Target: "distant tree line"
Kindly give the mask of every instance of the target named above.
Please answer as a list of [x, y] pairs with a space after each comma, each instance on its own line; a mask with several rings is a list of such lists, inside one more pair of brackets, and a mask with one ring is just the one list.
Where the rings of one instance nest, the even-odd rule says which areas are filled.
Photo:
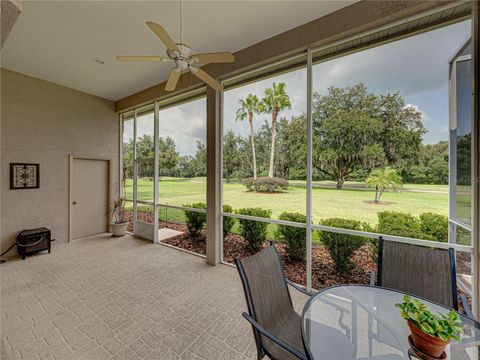
[[[448, 141], [443, 141], [433, 145], [422, 145], [422, 137], [427, 131], [423, 125], [421, 114], [416, 107], [407, 104], [399, 93], [375, 94], [369, 92], [364, 84], [343, 88], [331, 87], [325, 95], [315, 93], [313, 99], [313, 180], [334, 180], [341, 189], [346, 180], [364, 181], [374, 169], [388, 166], [397, 170], [405, 183], [448, 184]], [[251, 94], [240, 100], [236, 120], [249, 120], [249, 133], [245, 137], [231, 129], [224, 134], [223, 171], [226, 182], [257, 176], [277, 177], [291, 180], [306, 180], [307, 121], [305, 113], [288, 119], [279, 112], [291, 106], [283, 82], [265, 90], [265, 98], [261, 100]], [[193, 177], [206, 176], [206, 145], [198, 141], [196, 153], [191, 156], [180, 156], [172, 138], [166, 137], [159, 140], [160, 176]], [[137, 140], [137, 159], [153, 158], [153, 136], [145, 135]], [[124, 144], [124, 163], [129, 165], [126, 170], [126, 177], [133, 175], [133, 142]], [[139, 176], [144, 177], [153, 177], [153, 164], [144, 162], [139, 165]], [[263, 117], [261, 126], [254, 132], [254, 122], [268, 112], [270, 119]], [[272, 135], [272, 123], [275, 130]]]
[[[206, 176], [206, 147], [204, 143], [197, 141], [195, 154], [182, 156], [177, 152], [175, 143], [173, 139], [169, 137], [163, 138], [159, 138], [159, 176], [185, 177], [188, 178]], [[144, 135], [137, 140], [137, 159], [141, 160], [138, 165], [138, 176], [143, 178], [148, 177], [154, 178], [153, 158], [154, 160], [154, 140], [152, 135]], [[133, 155], [134, 145], [132, 140], [123, 144], [123, 152], [124, 174], [126, 178], [132, 178], [134, 170], [133, 163]]]

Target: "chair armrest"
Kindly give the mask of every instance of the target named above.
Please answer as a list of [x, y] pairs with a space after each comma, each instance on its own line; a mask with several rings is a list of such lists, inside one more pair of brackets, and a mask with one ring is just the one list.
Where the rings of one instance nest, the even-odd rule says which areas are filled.
[[465, 312], [468, 317], [474, 320], [476, 320], [474, 315], [472, 311], [465, 295], [464, 294], [460, 294], [460, 299]]
[[249, 315], [247, 313], [243, 312], [243, 317], [249, 321], [255, 329], [259, 331], [262, 335], [266, 337], [292, 354], [298, 358], [302, 360], [308, 360], [305, 355], [295, 349], [282, 340], [273, 335], [266, 330], [259, 324]]
[[375, 271], [371, 271], [370, 274], [370, 286], [375, 286], [376, 284], [376, 273]]
[[298, 285], [287, 278], [285, 278], [286, 282], [294, 288], [300, 292], [306, 295], [311, 297], [312, 296], [316, 294], [313, 292], [308, 291], [304, 288]]

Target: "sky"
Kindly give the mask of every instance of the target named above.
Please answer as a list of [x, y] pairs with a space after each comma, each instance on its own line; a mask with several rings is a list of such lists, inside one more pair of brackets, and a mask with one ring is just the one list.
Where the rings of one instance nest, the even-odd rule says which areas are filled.
[[[448, 138], [448, 76], [449, 60], [471, 35], [471, 21], [459, 23], [377, 47], [369, 49], [329, 61], [314, 65], [313, 72], [313, 86], [315, 92], [325, 95], [329, 86], [344, 87], [363, 82], [371, 93], [382, 94], [397, 92], [404, 97], [407, 104], [414, 105], [422, 114], [424, 125], [428, 130], [423, 139], [424, 143], [431, 144]], [[280, 116], [288, 119], [306, 112], [306, 69], [304, 68], [224, 92], [224, 132], [232, 129], [243, 136], [248, 136], [248, 122], [236, 122], [235, 117], [239, 99], [244, 99], [250, 92], [262, 99], [264, 89], [270, 87], [273, 82], [285, 82], [287, 92], [290, 97], [292, 108], [281, 112]], [[196, 141], [206, 142], [206, 107], [204, 98], [159, 111], [160, 137], [173, 137], [180, 155], [194, 155], [196, 150]], [[145, 133], [153, 133], [153, 116], [149, 116], [152, 121], [138, 121], [137, 130], [139, 137]], [[269, 119], [269, 115], [263, 115], [254, 120], [255, 130], [258, 130], [265, 119]], [[124, 138], [133, 138], [133, 128], [126, 126]]]

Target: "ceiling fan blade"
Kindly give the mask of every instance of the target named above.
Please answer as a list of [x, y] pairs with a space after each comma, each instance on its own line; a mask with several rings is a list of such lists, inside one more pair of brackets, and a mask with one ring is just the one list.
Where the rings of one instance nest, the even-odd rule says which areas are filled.
[[119, 61], [141, 61], [156, 62], [169, 61], [170, 59], [165, 57], [157, 56], [118, 56], [115, 58]]
[[167, 83], [165, 87], [165, 91], [174, 91], [178, 82], [181, 73], [179, 70], [178, 72], [176, 68], [173, 68], [170, 73]]
[[197, 54], [193, 55], [200, 61], [198, 62], [202, 64], [215, 63], [232, 63], [236, 60], [233, 54], [229, 52], [217, 52], [215, 53], [209, 53]]
[[192, 68], [192, 73], [208, 85], [214, 89], [219, 91], [223, 89], [223, 88], [222, 84], [221, 84], [207, 73], [202, 70], [203, 69], [197, 68]]
[[154, 22], [148, 21], [146, 23], [148, 27], [152, 30], [165, 45], [169, 50], [176, 50], [176, 51], [180, 52], [176, 44], [175, 43], [162, 26]]

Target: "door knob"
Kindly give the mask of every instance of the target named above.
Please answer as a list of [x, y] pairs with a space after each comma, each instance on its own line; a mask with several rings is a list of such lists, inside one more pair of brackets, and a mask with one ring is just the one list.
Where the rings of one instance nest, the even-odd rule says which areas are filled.
[[72, 204], [75, 205], [78, 203], [75, 201], [74, 200]]

